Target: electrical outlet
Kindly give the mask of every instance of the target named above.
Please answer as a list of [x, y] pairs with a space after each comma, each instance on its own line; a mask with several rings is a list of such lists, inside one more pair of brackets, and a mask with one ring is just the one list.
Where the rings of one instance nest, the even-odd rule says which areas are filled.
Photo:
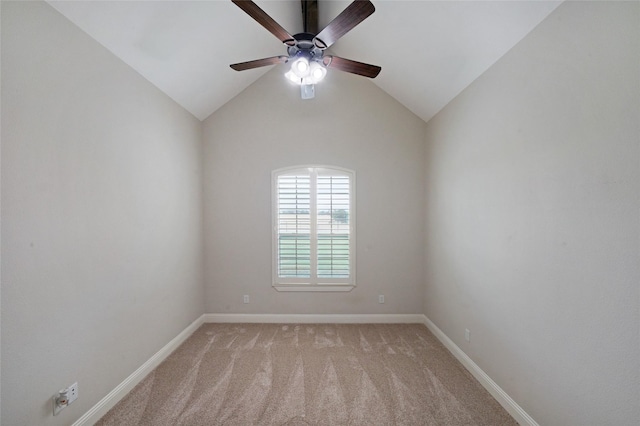
[[244, 304], [248, 304], [249, 302], [249, 295], [244, 295], [243, 298], [243, 302]]
[[52, 397], [53, 411], [54, 416], [71, 404], [78, 398], [78, 383], [76, 382], [67, 388], [59, 390], [57, 394]]
[[78, 397], [78, 383], [76, 382], [68, 388], [68, 404], [70, 404], [74, 402]]
[[385, 302], [385, 296], [383, 295], [379, 295], [379, 302], [380, 304], [384, 304]]
[[464, 337], [467, 342], [470, 342], [470, 331], [469, 329], [465, 329], [465, 332]]

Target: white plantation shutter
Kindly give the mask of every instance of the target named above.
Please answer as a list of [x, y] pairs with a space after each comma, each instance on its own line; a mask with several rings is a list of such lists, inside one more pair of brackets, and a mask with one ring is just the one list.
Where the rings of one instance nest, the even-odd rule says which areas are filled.
[[311, 268], [310, 261], [310, 235], [311, 230], [310, 213], [310, 176], [288, 175], [290, 176], [279, 176], [277, 189], [278, 195], [278, 273], [279, 277], [310, 277]]
[[319, 278], [349, 278], [349, 259], [350, 255], [349, 248], [350, 227], [349, 222], [350, 205], [349, 176], [319, 175], [317, 177], [317, 214], [316, 218], [317, 228], [317, 273]]
[[354, 272], [354, 185], [355, 178], [353, 172], [345, 169], [322, 167], [307, 167], [301, 168], [276, 170], [273, 175], [274, 219], [274, 285], [279, 290], [324, 290], [341, 291], [348, 290], [355, 285]]

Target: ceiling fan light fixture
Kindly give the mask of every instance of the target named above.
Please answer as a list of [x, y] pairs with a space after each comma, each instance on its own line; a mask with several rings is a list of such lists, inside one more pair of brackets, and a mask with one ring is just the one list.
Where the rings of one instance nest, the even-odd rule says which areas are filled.
[[310, 66], [309, 61], [303, 57], [298, 59], [293, 62], [291, 67], [291, 71], [300, 78], [305, 78], [309, 74]]
[[310, 66], [310, 72], [309, 70], [310, 77], [314, 82], [314, 84], [323, 80], [326, 75], [327, 71], [325, 67], [321, 66], [318, 62], [313, 62]]
[[296, 84], [305, 85], [312, 85], [320, 82], [326, 75], [327, 71], [325, 67], [316, 61], [309, 62], [306, 58], [300, 58], [293, 62], [289, 71], [285, 73], [285, 77]]
[[285, 75], [286, 78], [293, 83], [298, 84], [298, 85], [302, 84], [302, 78], [299, 77], [294, 73], [290, 70], [291, 71], [286, 72]]

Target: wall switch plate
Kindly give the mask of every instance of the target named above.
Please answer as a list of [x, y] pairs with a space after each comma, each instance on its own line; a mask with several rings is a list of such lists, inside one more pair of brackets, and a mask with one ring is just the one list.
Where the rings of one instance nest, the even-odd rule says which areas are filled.
[[244, 304], [248, 304], [249, 302], [249, 295], [244, 295], [243, 298], [243, 302]]
[[465, 329], [465, 333], [464, 337], [467, 342], [470, 342], [470, 331], [469, 329]]
[[383, 295], [379, 295], [379, 299], [378, 299], [380, 304], [384, 304], [385, 302], [385, 296]]

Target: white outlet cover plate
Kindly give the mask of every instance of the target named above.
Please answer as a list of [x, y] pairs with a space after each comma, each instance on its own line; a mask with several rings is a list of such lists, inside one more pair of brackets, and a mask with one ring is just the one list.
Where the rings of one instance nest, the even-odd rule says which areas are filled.
[[78, 384], [77, 382], [73, 384], [68, 388], [68, 404], [70, 404], [74, 402], [78, 397]]

